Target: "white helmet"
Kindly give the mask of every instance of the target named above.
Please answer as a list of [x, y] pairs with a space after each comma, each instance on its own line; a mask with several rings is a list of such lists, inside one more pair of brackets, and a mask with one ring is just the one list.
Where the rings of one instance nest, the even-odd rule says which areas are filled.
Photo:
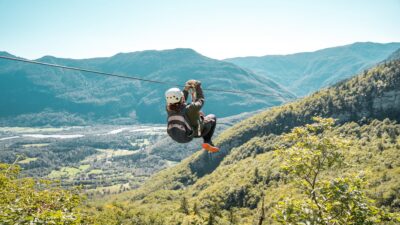
[[174, 104], [180, 102], [183, 96], [183, 95], [182, 91], [178, 88], [170, 88], [170, 89], [166, 91], [165, 95], [167, 103], [170, 104]]

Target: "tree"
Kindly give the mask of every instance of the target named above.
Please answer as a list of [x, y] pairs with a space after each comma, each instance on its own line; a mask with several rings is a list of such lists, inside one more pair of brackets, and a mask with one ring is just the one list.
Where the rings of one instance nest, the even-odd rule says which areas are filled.
[[193, 206], [193, 214], [196, 215], [200, 215], [200, 211], [198, 206], [196, 201]]
[[262, 200], [260, 208], [259, 213], [257, 220], [257, 224], [260, 225], [262, 225], [265, 219], [265, 211], [264, 200], [265, 202], [264, 198], [264, 194], [262, 194], [261, 198]]
[[253, 184], [258, 184], [261, 180], [262, 182], [262, 177], [260, 175], [258, 167], [257, 166], [254, 170], [253, 179]]
[[222, 216], [221, 211], [221, 209], [218, 203], [218, 201], [216, 197], [215, 196], [211, 196], [209, 200], [210, 200], [207, 206], [208, 212], [209, 213], [207, 221], [207, 225], [212, 225], [217, 224], [217, 217], [221, 217]]
[[238, 223], [235, 213], [236, 215], [236, 211], [234, 207], [232, 207], [228, 209], [228, 219], [227, 217], [229, 224], [229, 225], [233, 225], [237, 224], [237, 221]]
[[180, 211], [187, 215], [189, 215], [189, 207], [188, 202], [186, 197], [184, 197], [181, 199], [180, 210]]
[[83, 198], [75, 191], [65, 190], [55, 183], [43, 179], [38, 180], [31, 178], [17, 178], [20, 171], [19, 166], [6, 164], [0, 164], [0, 218], [1, 224], [90, 224], [89, 218], [80, 212], [77, 208]]
[[343, 167], [344, 155], [343, 151], [350, 147], [349, 142], [335, 135], [331, 131], [335, 121], [331, 119], [314, 118], [317, 123], [302, 127], [294, 128], [291, 133], [284, 136], [284, 139], [292, 145], [288, 148], [281, 148], [275, 152], [282, 160], [282, 164], [281, 169], [288, 174], [289, 179], [293, 181], [302, 195], [301, 198], [286, 198], [277, 204], [274, 215], [275, 220], [283, 224], [324, 224], [328, 225], [339, 224], [374, 224], [382, 221], [391, 219], [391, 215], [384, 212], [380, 209], [373, 206], [362, 190], [364, 184], [363, 179], [354, 175], [350, 175], [328, 179], [324, 179], [321, 175], [321, 173], [335, 169], [336, 173]]
[[217, 222], [215, 222], [215, 217], [212, 212], [209, 212], [209, 215], [207, 221], [207, 225], [213, 225]]

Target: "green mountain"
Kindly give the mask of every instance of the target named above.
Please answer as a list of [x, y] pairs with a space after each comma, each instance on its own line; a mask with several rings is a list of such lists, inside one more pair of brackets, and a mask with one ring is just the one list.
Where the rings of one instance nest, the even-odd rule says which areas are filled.
[[[99, 76], [84, 73], [15, 62], [0, 60], [0, 119], [0, 124], [7, 125], [55, 125], [84, 124], [88, 122], [115, 123], [138, 122], [165, 123], [164, 93], [169, 87], [164, 85]], [[214, 113], [219, 117], [224, 117], [277, 105], [294, 97], [274, 82], [229, 63], [208, 58], [197, 53], [190, 49], [176, 49], [161, 51], [147, 51], [128, 53], [121, 53], [111, 57], [76, 60], [46, 56], [36, 61], [51, 63], [137, 77], [182, 85], [189, 79], [197, 79], [202, 81], [204, 88], [225, 89], [257, 92], [274, 95], [266, 98], [254, 95], [241, 95], [229, 93], [211, 92], [205, 92], [206, 98], [205, 113]], [[0, 55], [11, 56], [7, 53], [0, 51]]]
[[260, 219], [260, 206], [265, 214], [264, 224], [272, 224], [272, 209], [283, 197], [300, 195], [296, 191], [296, 186], [288, 182], [287, 175], [279, 169], [283, 162], [273, 153], [277, 146], [290, 146], [289, 142], [283, 138], [283, 134], [289, 132], [295, 127], [311, 123], [314, 116], [333, 117], [338, 121], [330, 134], [352, 142], [350, 148], [344, 151], [344, 164], [336, 170], [324, 173], [323, 177], [328, 179], [350, 173], [362, 174], [367, 181], [366, 195], [375, 200], [376, 207], [382, 207], [392, 212], [400, 212], [400, 176], [400, 161], [398, 154], [400, 147], [400, 60], [385, 62], [350, 79], [296, 101], [264, 111], [239, 123], [220, 134], [215, 143], [222, 148], [219, 153], [211, 154], [201, 151], [188, 158], [176, 166], [160, 172], [152, 177], [138, 190], [114, 196], [106, 204], [100, 203], [96, 209], [88, 210], [96, 215], [99, 221], [104, 221], [130, 224], [134, 221], [148, 221], [143, 224], [202, 224], [202, 222], [210, 224], [253, 224]]
[[396, 50], [400, 48], [400, 43], [393, 43], [383, 44], [367, 42], [361, 42], [343, 46], [324, 49], [313, 52], [309, 52], [286, 55], [268, 55], [260, 57], [242, 57], [227, 59], [225, 61], [231, 62], [237, 65], [251, 70], [258, 74], [268, 77], [299, 96], [304, 96], [327, 86], [334, 84], [339, 81], [346, 79], [368, 68], [385, 59]]
[[390, 55], [387, 60], [389, 61], [393, 60], [397, 60], [400, 59], [400, 49], [397, 50]]

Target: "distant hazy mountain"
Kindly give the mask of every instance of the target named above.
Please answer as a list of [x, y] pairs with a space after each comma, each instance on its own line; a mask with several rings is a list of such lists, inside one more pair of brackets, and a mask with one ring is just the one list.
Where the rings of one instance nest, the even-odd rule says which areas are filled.
[[[80, 124], [88, 120], [106, 123], [113, 122], [121, 118], [127, 118], [131, 121], [158, 123], [165, 122], [165, 112], [164, 93], [170, 86], [99, 76], [91, 74], [1, 60], [0, 61], [0, 124], [35, 125], [45, 125]], [[162, 81], [183, 85], [186, 80], [191, 79], [201, 80], [204, 88], [226, 89], [258, 92], [277, 95], [278, 97], [253, 96], [205, 91], [206, 98], [205, 113], [214, 113], [219, 117], [223, 117], [277, 105], [294, 97], [271, 80], [240, 68], [230, 63], [211, 59], [201, 55], [190, 49], [175, 49], [162, 51], [147, 51], [128, 53], [121, 53], [111, 57], [78, 60], [58, 58], [47, 55], [37, 61], [77, 67]], [[12, 56], [4, 51], [0, 55]]]
[[353, 76], [353, 75], [362, 71], [385, 59], [396, 50], [400, 48], [400, 43], [378, 44], [380, 43], [363, 42], [365, 43], [356, 43], [343, 46], [324, 49], [313, 52], [309, 52], [286, 55], [268, 55], [260, 57], [243, 57], [226, 59], [226, 61], [234, 63], [239, 66], [250, 69], [256, 73], [262, 75], [275, 81], [290, 91], [299, 96], [303, 96], [311, 93], [321, 88]]
[[396, 60], [400, 59], [400, 48], [394, 52], [388, 57], [387, 61]]

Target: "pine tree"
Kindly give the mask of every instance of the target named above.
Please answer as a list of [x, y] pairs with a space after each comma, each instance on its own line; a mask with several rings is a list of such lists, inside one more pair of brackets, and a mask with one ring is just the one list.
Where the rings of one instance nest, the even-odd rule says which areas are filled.
[[262, 192], [261, 199], [262, 199], [261, 203], [261, 207], [259, 211], [258, 222], [257, 224], [260, 225], [262, 225], [265, 219], [265, 210], [264, 206], [265, 208], [264, 203], [264, 195]]
[[195, 202], [193, 206], [193, 211], [194, 215], [200, 215], [200, 213], [197, 203]]
[[180, 211], [185, 214], [188, 215], [189, 215], [189, 209], [188, 202], [186, 197], [183, 197], [181, 200]]

